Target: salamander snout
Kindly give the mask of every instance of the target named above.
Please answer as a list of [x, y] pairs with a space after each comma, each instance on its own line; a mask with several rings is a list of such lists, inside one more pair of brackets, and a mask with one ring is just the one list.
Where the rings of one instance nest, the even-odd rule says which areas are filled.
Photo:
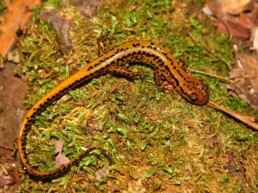
[[203, 105], [207, 104], [209, 100], [208, 87], [201, 81], [200, 81], [193, 87], [195, 88], [191, 89], [188, 93], [187, 91], [187, 100], [192, 103], [198, 105]]

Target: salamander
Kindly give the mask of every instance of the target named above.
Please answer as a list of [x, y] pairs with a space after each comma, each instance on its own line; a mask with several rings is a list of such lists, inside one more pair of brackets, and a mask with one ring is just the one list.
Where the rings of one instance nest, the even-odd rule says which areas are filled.
[[22, 164], [27, 172], [33, 176], [45, 178], [59, 175], [59, 174], [68, 169], [83, 156], [93, 150], [95, 148], [90, 148], [83, 152], [78, 156], [67, 163], [57, 168], [50, 171], [41, 171], [31, 166], [28, 160], [28, 153], [26, 152], [27, 134], [33, 124], [35, 117], [41, 113], [45, 108], [65, 94], [70, 90], [75, 88], [84, 83], [94, 78], [110, 73], [125, 76], [126, 78], [133, 79], [139, 75], [139, 74], [129, 70], [124, 66], [127, 64], [142, 64], [147, 65], [153, 68], [155, 81], [158, 85], [162, 86], [165, 81], [171, 85], [185, 100], [193, 104], [200, 105], [208, 104], [209, 98], [207, 86], [201, 81], [188, 74], [182, 67], [182, 62], [181, 60], [177, 63], [173, 57], [166, 49], [154, 42], [145, 40], [138, 40], [124, 43], [103, 54], [86, 65], [81, 69], [63, 81], [44, 96], [28, 111], [23, 120], [21, 126], [18, 136], [18, 153]]

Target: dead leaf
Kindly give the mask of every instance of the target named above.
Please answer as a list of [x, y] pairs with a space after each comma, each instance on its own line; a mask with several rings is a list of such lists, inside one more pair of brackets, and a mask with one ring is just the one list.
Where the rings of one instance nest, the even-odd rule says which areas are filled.
[[10, 176], [5, 176], [7, 177], [0, 178], [0, 188], [4, 188], [3, 187], [8, 185], [12, 185], [16, 183], [16, 179]]
[[214, 0], [207, 3], [203, 9], [204, 13], [209, 16], [214, 16], [215, 21], [215, 25], [217, 28], [217, 30], [223, 33], [230, 34], [231, 37], [237, 38], [242, 40], [246, 40], [250, 38], [252, 29], [257, 25], [257, 20], [258, 6], [255, 0]]
[[253, 43], [253, 48], [252, 46], [251, 50], [255, 50], [257, 54], [258, 52], [258, 27], [257, 27], [253, 29], [253, 31], [252, 35], [251, 40]]
[[226, 34], [230, 34], [233, 37], [238, 39], [245, 40], [249, 39], [251, 34], [251, 30], [250, 29], [246, 27], [230, 21], [224, 20], [217, 20], [216, 22], [215, 20], [215, 25], [218, 31]]
[[212, 4], [217, 5], [217, 8], [219, 8], [221, 13], [224, 13], [234, 15], [240, 14], [243, 10], [245, 10], [248, 5], [248, 4], [252, 2], [252, 0], [216, 0], [211, 2]]
[[64, 142], [65, 141], [59, 140], [58, 140], [55, 146], [55, 152], [57, 153], [61, 153], [63, 148]]
[[70, 161], [69, 158], [68, 158], [64, 155], [62, 153], [64, 142], [61, 140], [57, 141], [57, 142], [55, 146], [55, 152], [59, 154], [57, 155], [56, 159], [55, 168], [61, 167], [60, 166], [65, 164], [69, 162]]
[[233, 84], [229, 85], [230, 93], [232, 95], [237, 95], [251, 105], [253, 108], [258, 109], [258, 56], [253, 56], [245, 54], [237, 54], [236, 56], [237, 60], [238, 68], [233, 69], [230, 73], [229, 79], [230, 78], [233, 82]]
[[56, 158], [55, 168], [59, 168], [61, 166], [68, 163], [70, 161], [69, 158], [68, 158], [64, 155], [60, 153], [59, 153]]
[[104, 167], [96, 171], [95, 176], [96, 174], [96, 179], [99, 180], [102, 178], [104, 178], [108, 175], [109, 171], [108, 167]]
[[18, 29], [24, 30], [26, 26], [30, 20], [32, 14], [31, 13], [31, 8], [35, 6], [40, 4], [40, 0], [17, 0], [13, 2], [15, 3], [11, 3], [7, 5], [6, 4], [8, 12], [1, 18], [0, 19], [0, 43], [1, 41], [0, 50], [0, 56], [5, 57], [8, 52], [14, 44], [16, 41], [16, 33]]

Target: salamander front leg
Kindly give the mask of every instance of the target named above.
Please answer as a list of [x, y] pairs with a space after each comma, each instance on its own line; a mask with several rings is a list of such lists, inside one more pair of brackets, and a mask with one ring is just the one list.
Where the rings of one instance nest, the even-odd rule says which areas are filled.
[[155, 82], [159, 87], [161, 91], [166, 90], [164, 89], [172, 90], [174, 89], [174, 85], [172, 81], [172, 83], [170, 83], [167, 81], [159, 70], [155, 70], [157, 71], [154, 71], [154, 80]]
[[126, 78], [131, 80], [142, 79], [144, 77], [143, 73], [139, 72], [134, 72], [123, 67], [117, 66], [111, 66], [111, 68], [110, 66], [108, 70], [109, 72], [109, 73], [119, 76], [126, 77]]
[[157, 71], [154, 71], [154, 82], [159, 86], [160, 90], [164, 90], [165, 86], [164, 88], [164, 81], [165, 81], [164, 77], [163, 77], [161, 72], [159, 70], [155, 70]]
[[112, 43], [110, 39], [103, 36], [102, 36], [98, 38], [97, 39], [98, 49], [98, 53], [100, 56], [108, 52], [110, 48], [110, 46]]
[[185, 70], [186, 70], [188, 66], [185, 64], [185, 60], [183, 55], [182, 54], [179, 58], [178, 62], [179, 66]]

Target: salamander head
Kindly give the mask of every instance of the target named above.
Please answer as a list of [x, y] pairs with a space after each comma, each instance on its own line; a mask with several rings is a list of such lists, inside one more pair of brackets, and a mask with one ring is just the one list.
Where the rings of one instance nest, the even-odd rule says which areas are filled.
[[196, 80], [193, 82], [192, 82], [190, 86], [185, 90], [184, 94], [182, 94], [185, 99], [191, 103], [198, 105], [204, 105], [208, 103], [209, 99], [208, 88], [202, 81]]

